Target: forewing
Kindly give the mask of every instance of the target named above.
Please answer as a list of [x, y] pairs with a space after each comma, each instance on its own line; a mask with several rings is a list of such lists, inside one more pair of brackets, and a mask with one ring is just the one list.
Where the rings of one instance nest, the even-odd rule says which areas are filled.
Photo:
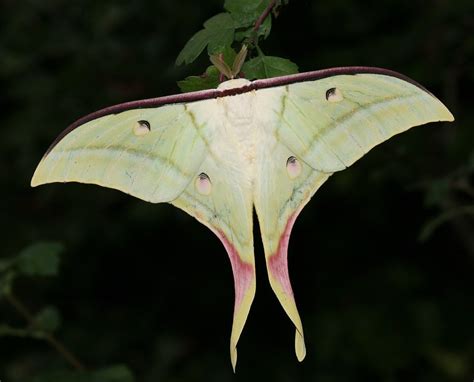
[[414, 126], [436, 121], [452, 121], [453, 117], [447, 108], [433, 95], [419, 86], [394, 76], [369, 73], [336, 75], [316, 80], [295, 83], [280, 87], [281, 97], [274, 121], [276, 133], [283, 144], [316, 170], [330, 173], [344, 169], [352, 164], [375, 146], [395, 135]]
[[[91, 183], [119, 190], [144, 200], [156, 203], [171, 200], [177, 197], [194, 177], [208, 150], [208, 144], [214, 134], [213, 113], [214, 109], [207, 107], [212, 99], [194, 102], [196, 108], [201, 110], [203, 117], [200, 126], [186, 110], [187, 104], [173, 104], [152, 108], [127, 110], [119, 113], [106, 115], [92, 120], [73, 129], [55, 144], [42, 159], [36, 170], [32, 180], [32, 186], [54, 182], [72, 182]], [[147, 133], [147, 123], [150, 129]]]

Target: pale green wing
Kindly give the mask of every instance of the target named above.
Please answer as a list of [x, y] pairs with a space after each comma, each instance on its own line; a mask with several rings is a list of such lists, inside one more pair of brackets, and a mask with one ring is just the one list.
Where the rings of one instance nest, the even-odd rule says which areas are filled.
[[295, 349], [298, 360], [302, 362], [306, 353], [303, 334], [303, 327], [297, 309], [289, 277], [287, 256], [288, 244], [293, 225], [299, 213], [317, 190], [328, 178], [330, 174], [316, 171], [306, 164], [296, 159], [291, 151], [276, 140], [272, 140], [268, 145], [264, 145], [260, 153], [262, 160], [259, 160], [255, 188], [255, 197], [254, 201], [265, 251], [266, 262], [270, 284], [282, 306], [296, 327], [295, 340]]
[[252, 210], [251, 184], [235, 166], [240, 159], [235, 151], [223, 154], [218, 150], [225, 135], [225, 112], [219, 99], [211, 98], [187, 103], [165, 105], [156, 108], [127, 110], [93, 119], [66, 132], [41, 160], [32, 179], [32, 186], [54, 182], [74, 182], [91, 183], [120, 190], [144, 200], [157, 203], [167, 201], [184, 210], [208, 227], [219, 237], [228, 252], [234, 276], [235, 292], [234, 319], [230, 343], [232, 365], [235, 369], [237, 358], [236, 346], [246, 320], [255, 292], [255, 269], [253, 251]]
[[[184, 210], [212, 230], [219, 238], [225, 247], [231, 262], [234, 278], [235, 299], [234, 306], [234, 317], [230, 342], [230, 350], [232, 366], [235, 372], [237, 358], [237, 344], [245, 323], [254, 297], [256, 288], [252, 224], [252, 201], [250, 188], [243, 186], [246, 182], [240, 182], [238, 173], [209, 157], [202, 165], [202, 172], [208, 177], [210, 184], [210, 190], [203, 193], [199, 191], [199, 183], [203, 182], [199, 178], [196, 183], [190, 184], [186, 189], [172, 204]], [[213, 277], [206, 273], [206, 277]]]
[[272, 288], [285, 311], [295, 326], [295, 350], [298, 360], [302, 361], [305, 357], [306, 353], [302, 323], [297, 308], [289, 277], [288, 266], [288, 244], [293, 225], [299, 213], [317, 190], [328, 178], [331, 174], [317, 171], [299, 159], [296, 153], [283, 144], [276, 129], [281, 112], [283, 88], [263, 89], [256, 101], [256, 110], [267, 110], [267, 113], [260, 113], [257, 124], [261, 126], [265, 142], [258, 149], [254, 199], [254, 203], [259, 223], [264, 249], [269, 280]]
[[[286, 312], [296, 327], [295, 348], [298, 359], [303, 360], [305, 353], [302, 325], [297, 311], [288, 273], [287, 248], [291, 230], [298, 214], [316, 191], [334, 171], [342, 170], [353, 163], [376, 145], [413, 126], [435, 121], [452, 121], [452, 115], [440, 101], [419, 86], [392, 76], [376, 74], [353, 74], [349, 75], [338, 75], [279, 86], [261, 89], [256, 100], [256, 110], [266, 110], [258, 115], [258, 124], [263, 128], [265, 138], [258, 155], [258, 168], [256, 177], [254, 201], [260, 225], [265, 252], [268, 274], [272, 288]], [[288, 81], [284, 79], [266, 80], [263, 84]], [[292, 78], [301, 78], [313, 75], [303, 73]], [[313, 74], [320, 76], [323, 71]]]
[[[226, 142], [233, 142], [234, 127], [228, 117], [229, 108], [222, 99], [208, 100], [214, 104], [217, 110], [214, 117], [219, 123], [219, 128], [210, 147], [209, 153], [199, 168], [199, 176], [191, 183], [177, 199], [173, 200], [172, 204], [184, 210], [212, 230], [219, 238], [225, 247], [231, 262], [234, 278], [235, 299], [234, 306], [234, 315], [230, 343], [231, 362], [235, 372], [237, 357], [237, 344], [247, 318], [255, 293], [255, 273], [252, 210], [253, 212], [252, 188], [248, 173], [239, 165], [242, 161], [240, 152], [231, 144], [227, 147]], [[195, 103], [191, 103], [188, 110], [197, 124], [205, 123], [202, 119], [203, 111]], [[247, 96], [234, 96], [233, 100], [239, 104], [239, 99]]]
[[119, 113], [106, 115], [90, 121], [70, 131], [44, 156], [37, 168], [32, 180], [32, 186], [54, 182], [72, 182], [91, 183], [123, 191], [146, 201], [155, 202], [170, 201], [177, 197], [194, 177], [207, 152], [207, 147], [215, 132], [216, 127], [213, 117], [214, 109], [208, 106], [213, 100], [196, 101], [197, 106], [206, 111], [203, 115], [205, 119], [198, 125], [187, 111], [187, 104], [172, 104], [156, 108], [127, 110]]
[[[339, 171], [351, 165], [371, 149], [385, 140], [414, 126], [436, 121], [452, 121], [454, 118], [447, 108], [433, 95], [416, 85], [396, 77], [379, 74], [362, 73], [354, 75], [337, 75], [321, 79], [296, 83], [279, 88], [281, 97], [275, 120], [275, 132], [282, 143], [314, 169], [325, 172]], [[271, 90], [263, 88], [262, 93]]]

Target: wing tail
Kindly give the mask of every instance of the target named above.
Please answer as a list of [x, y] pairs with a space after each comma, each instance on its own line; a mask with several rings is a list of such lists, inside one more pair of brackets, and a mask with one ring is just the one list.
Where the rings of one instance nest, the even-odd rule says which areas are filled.
[[210, 155], [201, 166], [207, 180], [205, 188], [200, 182], [200, 175], [196, 177], [196, 182], [191, 182], [186, 189], [172, 204], [182, 209], [208, 227], [222, 242], [227, 252], [232, 267], [235, 291], [233, 321], [230, 342], [230, 353], [232, 365], [235, 371], [237, 360], [237, 345], [251, 307], [256, 290], [253, 238], [252, 206], [251, 191], [246, 185], [239, 172], [235, 172], [231, 167], [227, 167], [220, 162], [216, 162]]
[[269, 280], [273, 290], [283, 308], [295, 326], [296, 330], [295, 335], [295, 350], [297, 358], [300, 362], [305, 358], [306, 352], [302, 323], [298, 312], [288, 272], [288, 244], [292, 228], [298, 213], [295, 213], [289, 217], [283, 230], [280, 234], [276, 250], [272, 250], [270, 242], [266, 237], [262, 238], [266, 247], [266, 261]]
[[216, 231], [217, 235], [225, 247], [231, 263], [234, 279], [235, 300], [234, 301], [234, 312], [230, 343], [230, 353], [231, 361], [234, 372], [236, 367], [237, 359], [237, 344], [248, 316], [254, 297], [256, 288], [255, 275], [255, 268], [253, 252], [253, 248], [238, 250], [237, 246], [230, 241], [222, 231]]
[[330, 174], [322, 173], [314, 170], [297, 159], [294, 154], [276, 141], [274, 145], [269, 145], [269, 151], [262, 151], [262, 158], [272, 158], [272, 162], [265, 159], [261, 159], [256, 184], [256, 192], [254, 198], [255, 207], [258, 217], [265, 254], [269, 281], [274, 292], [280, 303], [296, 328], [295, 339], [295, 349], [298, 360], [302, 361], [305, 357], [306, 353], [302, 323], [299, 315], [290, 281], [288, 266], [288, 245], [292, 228], [295, 221], [300, 212], [316, 191], [328, 178]]

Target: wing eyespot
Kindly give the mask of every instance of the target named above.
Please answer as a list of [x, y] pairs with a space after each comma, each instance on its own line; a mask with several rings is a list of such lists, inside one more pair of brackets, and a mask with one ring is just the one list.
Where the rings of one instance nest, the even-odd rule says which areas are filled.
[[294, 179], [300, 175], [302, 169], [301, 164], [296, 157], [292, 156], [291, 156], [287, 159], [286, 166], [287, 172], [290, 179]]
[[151, 127], [149, 122], [145, 120], [139, 120], [134, 124], [133, 131], [136, 136], [142, 136], [147, 134], [151, 131]]
[[329, 89], [326, 92], [326, 100], [329, 102], [338, 102], [344, 99], [342, 92], [341, 93], [340, 89], [334, 87]]
[[211, 181], [208, 175], [202, 172], [203, 173], [200, 173], [196, 179], [195, 184], [195, 186], [198, 192], [203, 195], [209, 195], [211, 192], [212, 186]]

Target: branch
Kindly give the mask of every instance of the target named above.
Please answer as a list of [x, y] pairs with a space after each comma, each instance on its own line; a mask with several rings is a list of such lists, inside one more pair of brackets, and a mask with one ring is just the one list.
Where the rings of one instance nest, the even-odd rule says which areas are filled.
[[[84, 371], [85, 369], [84, 365], [78, 360], [76, 356], [71, 353], [59, 340], [54, 337], [52, 333], [45, 331], [44, 334], [44, 338], [57, 352], [61, 354], [66, 361], [77, 370]], [[5, 296], [9, 302], [18, 312], [32, 327], [36, 327], [36, 322], [34, 317], [27, 307], [11, 293], [7, 293]]]
[[275, 6], [276, 4], [276, 0], [272, 0], [267, 7], [259, 17], [256, 22], [254, 26], [253, 31], [257, 32], [262, 23], [263, 23], [270, 13]]

